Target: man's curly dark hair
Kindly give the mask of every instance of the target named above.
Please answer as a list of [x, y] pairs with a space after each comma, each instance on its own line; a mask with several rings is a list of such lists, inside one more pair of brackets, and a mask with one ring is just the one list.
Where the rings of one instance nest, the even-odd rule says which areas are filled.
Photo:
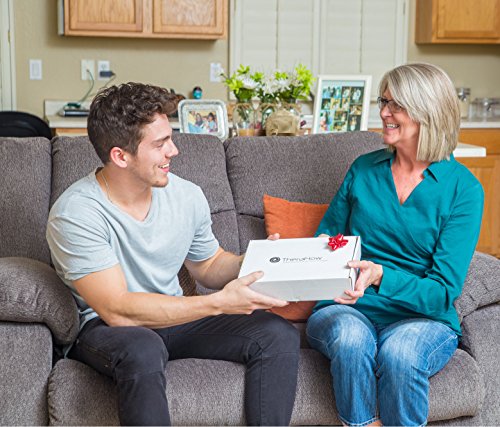
[[146, 84], [130, 82], [116, 86], [112, 86], [99, 92], [91, 103], [87, 126], [89, 138], [98, 156], [105, 165], [109, 160], [109, 153], [113, 147], [119, 147], [133, 155], [137, 153], [138, 146], [142, 139], [144, 126], [154, 121], [155, 115], [160, 114], [170, 115], [177, 109], [177, 99], [176, 95], [163, 88]]

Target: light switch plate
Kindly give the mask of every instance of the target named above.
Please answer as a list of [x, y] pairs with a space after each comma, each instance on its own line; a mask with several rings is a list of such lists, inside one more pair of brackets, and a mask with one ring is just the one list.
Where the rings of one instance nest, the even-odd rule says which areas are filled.
[[29, 62], [29, 70], [30, 80], [42, 80], [42, 60], [40, 59], [30, 59]]
[[223, 71], [223, 69], [221, 63], [210, 63], [210, 82], [221, 82], [222, 80], [221, 76], [220, 75]]

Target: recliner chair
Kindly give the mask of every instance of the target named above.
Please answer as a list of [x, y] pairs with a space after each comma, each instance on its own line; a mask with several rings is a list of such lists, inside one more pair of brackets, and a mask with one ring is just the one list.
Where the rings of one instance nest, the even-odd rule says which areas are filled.
[[42, 136], [51, 139], [52, 137], [52, 133], [47, 123], [40, 118], [30, 113], [17, 111], [0, 111], [0, 136], [9, 137], [31, 137]]

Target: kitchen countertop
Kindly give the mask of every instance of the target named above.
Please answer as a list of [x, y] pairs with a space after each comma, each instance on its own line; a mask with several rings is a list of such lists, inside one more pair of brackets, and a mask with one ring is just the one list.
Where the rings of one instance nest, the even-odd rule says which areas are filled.
[[[58, 113], [69, 101], [51, 100], [44, 100], [44, 118], [51, 129], [82, 129], [82, 135], [87, 133], [83, 131], [87, 126], [87, 117], [69, 116], [60, 116]], [[178, 130], [180, 127], [179, 122], [171, 120], [170, 123], [174, 130]], [[88, 109], [90, 106], [90, 101], [81, 102], [82, 107]]]
[[470, 144], [460, 143], [459, 141], [457, 148], [453, 151], [453, 155], [457, 158], [464, 157], [486, 157], [487, 152], [485, 147]]
[[[462, 119], [460, 127], [463, 129], [474, 128], [500, 128], [500, 117], [495, 117], [488, 119], [483, 120], [471, 119]], [[368, 123], [368, 129], [382, 129], [382, 124], [380, 118], [371, 118], [370, 116]]]
[[[59, 129], [71, 128], [80, 129], [86, 129], [87, 125], [87, 117], [62, 117], [56, 114], [51, 115], [45, 115], [45, 120], [48, 124], [50, 128], [54, 129], [58, 128]], [[180, 128], [180, 123], [177, 121], [170, 120], [171, 127], [176, 130]]]

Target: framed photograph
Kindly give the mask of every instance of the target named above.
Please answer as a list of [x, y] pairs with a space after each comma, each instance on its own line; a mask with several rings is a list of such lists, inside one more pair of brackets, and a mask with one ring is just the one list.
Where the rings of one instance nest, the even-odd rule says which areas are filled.
[[312, 133], [344, 132], [348, 131], [367, 130], [368, 124], [371, 84], [372, 79], [370, 75], [319, 75], [314, 108]]
[[215, 135], [224, 141], [228, 136], [228, 122], [226, 106], [224, 102], [219, 100], [181, 100], [178, 106], [178, 113], [180, 124], [180, 129], [182, 133], [194, 133]]

